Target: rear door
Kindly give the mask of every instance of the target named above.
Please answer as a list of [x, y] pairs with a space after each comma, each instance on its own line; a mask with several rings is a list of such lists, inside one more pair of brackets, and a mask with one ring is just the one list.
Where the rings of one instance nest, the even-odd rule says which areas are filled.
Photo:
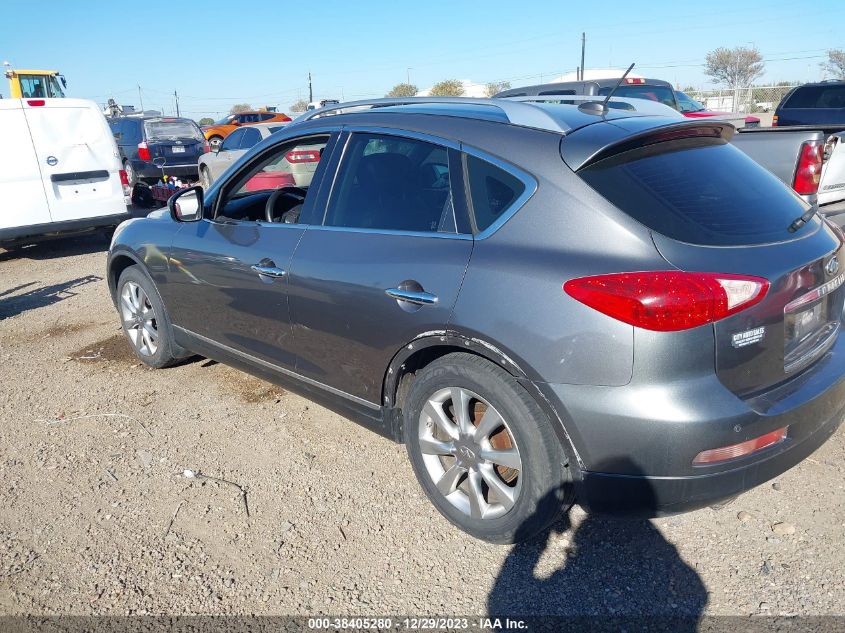
[[121, 167], [114, 138], [104, 116], [93, 102], [76, 99], [48, 99], [44, 100], [23, 100], [24, 112], [32, 137], [53, 222], [125, 213], [126, 209], [119, 172]]
[[34, 149], [21, 100], [13, 99], [2, 99], [0, 103], [0, 150], [0, 200], [4, 201], [0, 209], [0, 229], [49, 223], [51, 218], [38, 158]]
[[465, 214], [459, 152], [454, 147], [407, 136], [381, 134], [360, 129], [347, 137], [339, 167], [327, 199], [324, 222], [310, 226], [299, 243], [292, 263], [289, 285], [293, 331], [297, 349], [297, 373], [373, 404], [380, 404], [383, 375], [393, 355], [421, 333], [446, 330], [473, 246], [472, 236], [457, 231], [456, 216]]

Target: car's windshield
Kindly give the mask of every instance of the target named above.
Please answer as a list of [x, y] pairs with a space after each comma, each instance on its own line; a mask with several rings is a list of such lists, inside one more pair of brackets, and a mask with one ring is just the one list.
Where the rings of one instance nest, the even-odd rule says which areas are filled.
[[[644, 99], [655, 101], [671, 107], [678, 110], [678, 108], [673, 90], [669, 86], [657, 85], [635, 84], [622, 84], [612, 94], [617, 97], [626, 97]], [[612, 87], [599, 88], [599, 95], [607, 95], [612, 89]]]
[[676, 95], [681, 112], [699, 112], [706, 109], [704, 105], [688, 96], [688, 95], [681, 91], [676, 91]]
[[223, 125], [230, 124], [232, 119], [232, 115], [230, 114], [214, 122], [213, 125]]
[[175, 139], [182, 139], [203, 140], [203, 135], [197, 125], [192, 121], [181, 119], [174, 119], [170, 120], [150, 120], [145, 122], [146, 137], [150, 140]]

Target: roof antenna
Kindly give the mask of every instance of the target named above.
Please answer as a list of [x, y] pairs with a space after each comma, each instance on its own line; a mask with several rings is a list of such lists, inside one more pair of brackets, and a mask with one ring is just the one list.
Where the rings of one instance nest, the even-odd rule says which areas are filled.
[[623, 82], [635, 65], [633, 62], [620, 78], [618, 82], [606, 96], [603, 102], [593, 101], [585, 102], [579, 105], [579, 109], [585, 113], [605, 115], [609, 110], [608, 103], [610, 99]]

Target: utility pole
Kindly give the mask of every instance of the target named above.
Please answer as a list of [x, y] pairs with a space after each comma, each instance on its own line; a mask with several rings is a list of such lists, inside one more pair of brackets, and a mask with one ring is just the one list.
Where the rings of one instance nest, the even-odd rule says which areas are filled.
[[178, 94], [176, 90], [174, 90], [175, 103], [176, 107], [176, 116], [179, 117], [180, 115], [180, 110], [179, 105]]
[[139, 98], [141, 110], [142, 114], [144, 110], [143, 101], [140, 84], [138, 87]]
[[585, 62], [585, 38], [586, 40], [585, 32], [582, 32], [582, 36], [581, 59], [581, 66], [580, 64], [581, 72], [581, 80], [584, 80]]
[[409, 85], [411, 84], [410, 77], [410, 70], [413, 68], [408, 67], [407, 70], [407, 84]]
[[308, 74], [309, 88], [309, 103], [313, 102], [312, 80], [310, 70]]

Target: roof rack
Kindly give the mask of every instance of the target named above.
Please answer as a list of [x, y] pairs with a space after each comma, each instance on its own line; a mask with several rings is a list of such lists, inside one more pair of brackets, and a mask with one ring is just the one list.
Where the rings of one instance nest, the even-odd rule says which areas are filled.
[[351, 110], [372, 109], [384, 107], [423, 104], [461, 104], [479, 106], [493, 107], [502, 111], [511, 124], [535, 128], [564, 134], [569, 128], [565, 127], [548, 112], [531, 104], [502, 99], [463, 97], [407, 97], [405, 98], [381, 98], [355, 101], [336, 104], [307, 112], [296, 118], [293, 122], [301, 122], [330, 115], [334, 113], [341, 114]]
[[[302, 122], [335, 114], [344, 114], [364, 110], [395, 106], [426, 104], [446, 104], [479, 106], [495, 108], [502, 112], [510, 124], [564, 134], [573, 129], [565, 120], [539, 105], [546, 103], [558, 103], [562, 101], [604, 101], [603, 97], [595, 95], [552, 95], [494, 98], [452, 97], [425, 97], [383, 98], [353, 101], [330, 105], [319, 109], [308, 111], [296, 118], [293, 122]], [[668, 106], [645, 100], [620, 97], [611, 97], [610, 102], [626, 106], [612, 109], [645, 114], [679, 115], [676, 111]]]

